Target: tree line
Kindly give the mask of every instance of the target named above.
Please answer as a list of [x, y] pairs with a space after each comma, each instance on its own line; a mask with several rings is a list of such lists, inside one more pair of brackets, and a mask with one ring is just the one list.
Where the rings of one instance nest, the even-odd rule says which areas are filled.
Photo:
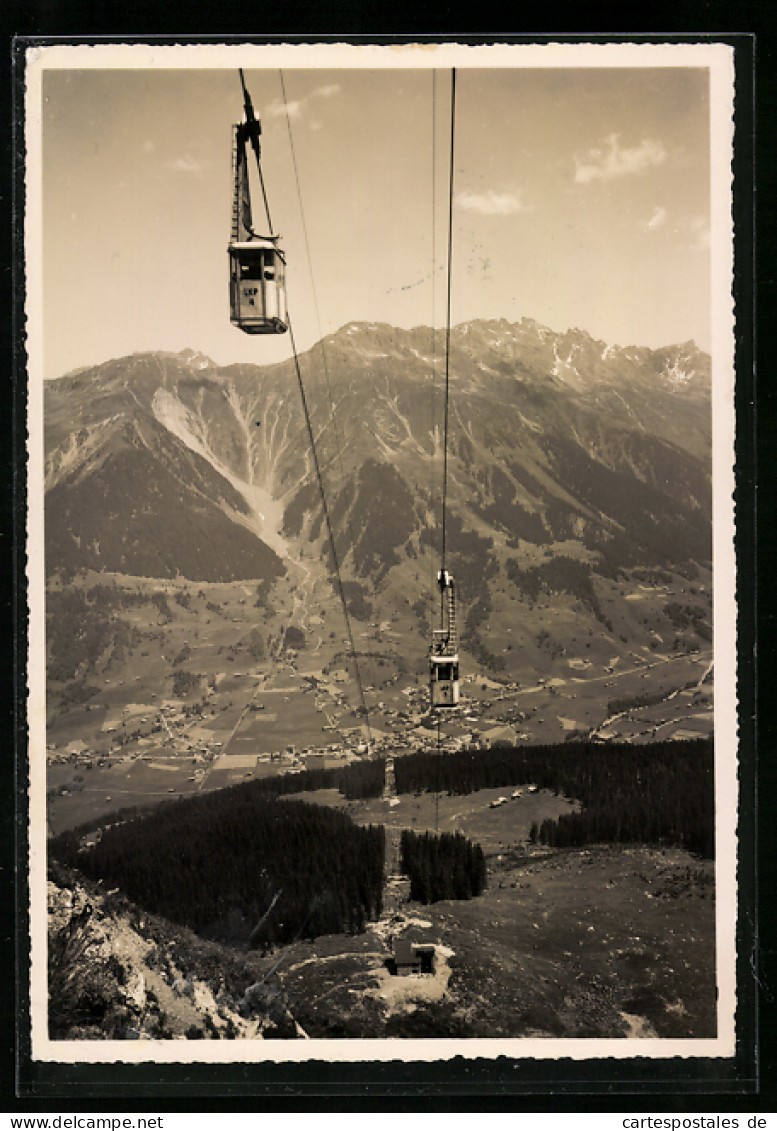
[[142, 907], [204, 935], [234, 943], [266, 948], [326, 933], [358, 932], [381, 911], [385, 844], [383, 827], [359, 827], [340, 811], [297, 801], [285, 801], [238, 786], [161, 805], [154, 811], [105, 828], [96, 844], [82, 850], [75, 832], [64, 833], [50, 843], [51, 857], [110, 887], [117, 887]]
[[400, 845], [402, 871], [409, 876], [411, 883], [410, 898], [426, 904], [441, 900], [470, 898], [478, 895], [485, 889], [487, 881], [485, 856], [480, 846], [466, 839], [461, 833], [436, 835], [429, 833], [417, 834], [410, 830], [402, 830]]
[[121, 610], [145, 604], [152, 604], [161, 615], [170, 620], [172, 615], [166, 594], [162, 592], [144, 593], [106, 585], [96, 584], [86, 589], [76, 587], [48, 592], [46, 600], [46, 630], [48, 653], [48, 675], [51, 680], [64, 681], [87, 676], [101, 660], [104, 664], [123, 662], [127, 652], [137, 649], [143, 641], [164, 639], [162, 633], [137, 628], [120, 615]]
[[340, 767], [306, 769], [298, 773], [287, 773], [275, 775], [249, 783], [245, 783], [245, 787], [265, 795], [280, 795], [335, 788], [349, 800], [354, 800], [381, 797], [385, 787], [385, 759], [372, 759], [361, 761], [355, 761]]
[[521, 591], [531, 603], [537, 600], [543, 591], [551, 595], [560, 592], [565, 592], [575, 597], [592, 612], [596, 618], [612, 631], [612, 626], [603, 613], [592, 581], [591, 570], [587, 563], [564, 556], [559, 556], [527, 569], [522, 569], [514, 559], [508, 559], [506, 567], [508, 577]]
[[[313, 769], [295, 773], [276, 774], [265, 778], [236, 784], [225, 788], [258, 800], [322, 789], [336, 788], [349, 800], [382, 796], [385, 784], [385, 759], [351, 763], [342, 767]], [[90, 833], [100, 829], [109, 822], [118, 823], [134, 819], [150, 811], [147, 806], [130, 806], [117, 809], [108, 816], [103, 814], [82, 823], [71, 832], [62, 834], [65, 838], [72, 836], [76, 842]], [[178, 802], [164, 801], [161, 807], [165, 809]]]
[[[544, 843], [641, 842], [679, 845], [706, 857], [714, 856], [714, 773], [713, 740], [709, 738], [633, 745], [625, 742], [602, 743], [582, 742], [520, 747], [505, 745], [483, 751], [470, 748], [444, 755], [419, 752], [394, 761], [396, 786], [398, 793], [445, 791], [450, 794], [465, 794], [488, 788], [534, 784], [580, 801], [584, 810], [579, 814], [566, 814], [556, 822], [546, 822], [534, 835]], [[552, 837], [577, 838], [563, 841]]]

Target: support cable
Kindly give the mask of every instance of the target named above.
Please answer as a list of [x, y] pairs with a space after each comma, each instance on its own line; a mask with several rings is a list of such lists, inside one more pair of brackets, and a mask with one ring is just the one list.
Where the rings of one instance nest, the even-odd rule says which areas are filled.
[[[332, 525], [307, 402], [291, 320], [287, 319], [295, 367], [316, 475], [318, 483], [337, 583], [337, 588], [342, 604], [348, 638], [353, 658], [362, 716], [366, 725], [368, 741], [371, 745], [372, 737], [350, 619], [347, 607]], [[237, 146], [235, 153], [235, 175], [239, 180], [241, 156], [245, 151], [245, 137], [249, 139], [256, 161], [271, 239], [273, 229], [261, 165], [259, 140], [260, 126], [255, 117], [249, 93], [247, 89], [242, 69], [238, 69], [243, 92], [246, 122], [244, 127], [238, 127]], [[307, 237], [300, 197], [300, 208], [307, 247]], [[296, 159], [294, 159], [294, 169], [299, 195], [299, 181], [297, 176]], [[286, 106], [290, 138], [291, 129]], [[282, 73], [281, 82], [285, 100]], [[292, 156], [294, 156], [292, 140]]]
[[[346, 484], [342, 459], [342, 445], [334, 407], [325, 349], [323, 342], [322, 326], [312, 267], [312, 259], [305, 215], [303, 208], [299, 174], [294, 144], [283, 72], [279, 69], [279, 76], [287, 126], [300, 215], [309, 273], [328, 399], [341, 479]], [[327, 517], [327, 524], [333, 557], [337, 570], [339, 592], [342, 601], [351, 648], [361, 708], [365, 723], [369, 746], [372, 741], [371, 729], [351, 626], [344, 593], [334, 541], [334, 532], [329, 521], [324, 492], [323, 480], [320, 473], [312, 429], [309, 421], [296, 349], [292, 335], [292, 344], [300, 389], [302, 393], [308, 427], [324, 510]], [[352, 548], [356, 543], [349, 508], [345, 508], [345, 516]]]
[[265, 185], [261, 165], [259, 163], [259, 179], [264, 201], [268, 226], [268, 232], [271, 239], [273, 236], [273, 228], [270, 215], [268, 199], [266, 193]]
[[[335, 443], [341, 477], [345, 483], [342, 459], [342, 444], [334, 406], [325, 348], [323, 342], [322, 324], [312, 266], [312, 259], [301, 193], [300, 182], [287, 99], [283, 72], [279, 70], [279, 75], [284, 105], [296, 188], [309, 274], [323, 367], [330, 411], [330, 418], [335, 438]], [[351, 545], [355, 547], [355, 538], [349, 512], [346, 508], [345, 516], [351, 540]]]
[[[445, 375], [442, 502], [441, 576], [445, 576], [447, 547], [446, 538], [448, 439], [449, 401], [449, 375], [451, 311], [452, 248], [454, 181], [455, 96], [456, 72], [454, 67], [451, 74], [450, 158], [449, 177], [447, 272], [446, 326], [445, 345]], [[440, 772], [439, 764], [442, 748], [441, 721], [438, 715], [437, 726], [437, 770], [435, 814], [435, 832], [438, 833]], [[445, 623], [445, 602], [448, 591], [446, 587], [440, 584], [440, 607], [441, 623]]]
[[437, 752], [438, 756], [436, 760], [436, 776], [435, 807], [435, 835], [439, 834], [439, 807], [440, 785], [440, 767], [441, 745], [441, 720], [438, 714], [437, 725]]
[[314, 435], [302, 378], [291, 318], [289, 316], [288, 324], [296, 374], [301, 398], [322, 505], [337, 582], [337, 589], [342, 605], [346, 628], [354, 663], [354, 668], [362, 714], [365, 721], [369, 744], [371, 745], [371, 731], [365, 701], [363, 687], [356, 654], [355, 643], [343, 585], [329, 509], [326, 500], [326, 495], [315, 443]]
[[455, 125], [455, 93], [456, 71], [453, 67], [451, 81], [451, 121], [450, 144], [449, 204], [446, 324], [445, 355], [445, 394], [444, 417], [443, 470], [442, 514], [442, 570], [446, 568], [446, 526], [447, 492], [448, 434], [450, 332], [452, 261], [453, 200], [454, 192], [454, 147]]
[[[431, 318], [430, 341], [431, 372], [429, 414], [430, 448], [432, 456], [429, 468], [429, 502], [431, 507], [435, 494], [434, 434], [436, 379], [436, 270], [436, 105], [436, 69], [432, 68], [432, 79], [431, 179], [432, 185], [431, 232]], [[430, 603], [428, 607], [428, 633], [430, 637], [433, 630], [435, 614], [435, 592], [436, 586], [434, 554], [430, 558]]]

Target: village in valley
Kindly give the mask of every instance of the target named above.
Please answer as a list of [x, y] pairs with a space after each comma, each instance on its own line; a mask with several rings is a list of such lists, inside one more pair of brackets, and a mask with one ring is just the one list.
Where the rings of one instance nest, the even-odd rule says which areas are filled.
[[[47, 815], [51, 834], [117, 809], [151, 805], [162, 799], [213, 790], [248, 779], [346, 765], [349, 761], [428, 750], [484, 749], [497, 744], [547, 743], [583, 738], [641, 740], [702, 737], [711, 733], [712, 673], [711, 650], [683, 652], [644, 647], [605, 657], [606, 642], [596, 642], [592, 660], [558, 658], [517, 678], [476, 669], [462, 672], [460, 708], [446, 718], [440, 734], [430, 709], [424, 658], [402, 654], [403, 631], [410, 618], [399, 613], [357, 627], [362, 678], [365, 712], [356, 695], [347, 640], [337, 633], [336, 608], [309, 615], [304, 632], [282, 632], [282, 621], [295, 607], [291, 598], [266, 627], [270, 648], [257, 661], [256, 635], [247, 613], [248, 585], [202, 586], [151, 581], [143, 583], [149, 594], [163, 597], [167, 614], [149, 629], [144, 606], [124, 608], [121, 613], [146, 637], [136, 651], [105, 657], [90, 677], [94, 693], [86, 703], [62, 702], [69, 692], [52, 687], [49, 702]], [[633, 706], [608, 712], [607, 703], [632, 698]]]

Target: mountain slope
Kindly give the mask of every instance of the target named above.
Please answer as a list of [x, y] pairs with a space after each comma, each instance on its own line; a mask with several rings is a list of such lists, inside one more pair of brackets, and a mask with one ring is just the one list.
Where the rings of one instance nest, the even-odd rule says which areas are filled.
[[[577, 329], [561, 334], [527, 320], [465, 323], [451, 331], [446, 517], [448, 564], [456, 578], [471, 647], [487, 660], [485, 639], [506, 616], [524, 636], [535, 631], [508, 606], [516, 597], [515, 578], [535, 569], [562, 602], [605, 625], [624, 620], [616, 635], [647, 640], [672, 622], [638, 617], [615, 588], [620, 577], [692, 578], [711, 564], [710, 362], [691, 342], [658, 350], [606, 346]], [[139, 354], [61, 378], [46, 388], [46, 550], [48, 574], [65, 578], [85, 569], [145, 577], [217, 582], [260, 580], [265, 592], [283, 577], [301, 611], [323, 584], [334, 597], [331, 557], [316, 476], [292, 363], [219, 367], [201, 354]], [[385, 614], [411, 605], [424, 623], [430, 614], [425, 605], [441, 550], [444, 390], [442, 335], [422, 327], [407, 331], [380, 324], [351, 323], [316, 345], [300, 361], [338, 559], [352, 611], [365, 615], [378, 599]], [[558, 559], [562, 567], [552, 576], [541, 569]], [[691, 623], [707, 620], [707, 611], [692, 610]], [[560, 594], [550, 582], [565, 577]]]

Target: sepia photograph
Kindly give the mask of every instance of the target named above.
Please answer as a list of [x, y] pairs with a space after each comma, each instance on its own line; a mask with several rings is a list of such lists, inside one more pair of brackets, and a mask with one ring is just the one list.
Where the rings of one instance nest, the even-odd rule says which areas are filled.
[[32, 1056], [43, 1061], [264, 1061], [483, 1058], [732, 1057], [736, 1040], [737, 664], [734, 543], [733, 50], [724, 44], [56, 45], [28, 47], [25, 69], [25, 321], [27, 350], [31, 1004]]

